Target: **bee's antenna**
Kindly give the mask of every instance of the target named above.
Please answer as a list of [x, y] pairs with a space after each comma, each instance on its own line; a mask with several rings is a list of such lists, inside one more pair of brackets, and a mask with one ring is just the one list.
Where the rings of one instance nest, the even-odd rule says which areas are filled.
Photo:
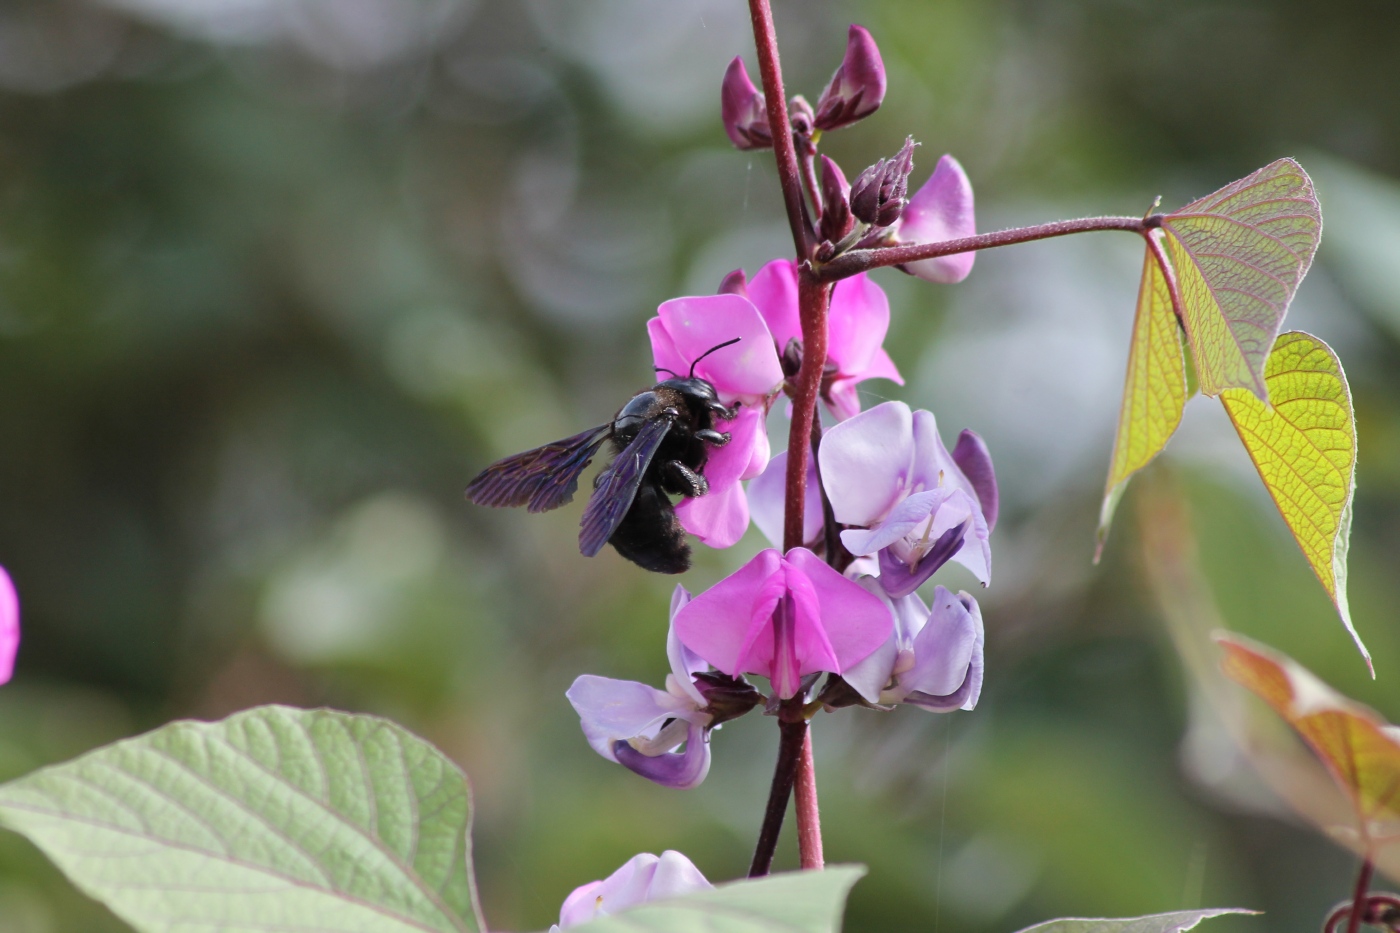
[[654, 366], [654, 372], [664, 372], [668, 373], [671, 377], [679, 378], [676, 373], [664, 367]]
[[718, 350], [737, 343], [741, 341], [742, 337], [736, 337], [727, 341], [721, 343], [711, 348], [702, 354], [693, 361], [690, 370], [690, 377], [694, 378], [694, 370], [696, 365], [705, 358]]

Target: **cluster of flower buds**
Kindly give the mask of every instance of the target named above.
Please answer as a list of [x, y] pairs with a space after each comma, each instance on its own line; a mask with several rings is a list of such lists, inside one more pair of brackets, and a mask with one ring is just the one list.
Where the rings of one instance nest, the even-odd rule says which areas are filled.
[[[846, 54], [813, 108], [800, 94], [789, 99], [787, 111], [794, 146], [804, 166], [804, 182], [815, 222], [816, 262], [828, 262], [847, 250], [872, 246], [944, 241], [976, 234], [972, 187], [960, 164], [950, 155], [942, 156], [930, 178], [911, 198], [908, 194], [916, 144], [910, 136], [896, 154], [864, 169], [851, 183], [836, 162], [822, 154], [817, 168], [818, 146], [822, 133], [848, 126], [877, 111], [886, 93], [886, 75], [880, 54], [872, 35], [858, 24], [849, 27]], [[753, 84], [741, 59], [736, 57], [725, 72], [721, 93], [721, 115], [726, 133], [737, 148], [747, 150], [772, 147], [774, 141], [763, 92]], [[970, 252], [914, 262], [902, 267], [906, 272], [936, 283], [954, 283], [969, 275], [975, 254]]]
[[8, 682], [11, 677], [20, 639], [19, 601], [13, 583], [4, 568], [0, 566], [0, 685]]

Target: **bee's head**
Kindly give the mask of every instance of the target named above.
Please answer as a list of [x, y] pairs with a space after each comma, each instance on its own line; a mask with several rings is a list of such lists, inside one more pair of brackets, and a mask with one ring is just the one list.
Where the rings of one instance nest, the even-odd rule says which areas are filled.
[[696, 358], [691, 364], [688, 376], [684, 377], [662, 367], [653, 367], [657, 373], [663, 372], [673, 377], [659, 384], [679, 392], [686, 396], [688, 401], [697, 401], [703, 404], [718, 401], [717, 391], [711, 382], [695, 375], [695, 368], [705, 358], [719, 350], [737, 343], [743, 338], [735, 337], [712, 347]]

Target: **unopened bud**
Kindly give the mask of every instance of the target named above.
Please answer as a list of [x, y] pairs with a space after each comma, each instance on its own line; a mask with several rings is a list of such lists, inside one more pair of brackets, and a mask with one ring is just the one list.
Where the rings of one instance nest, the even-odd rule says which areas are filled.
[[886, 91], [886, 74], [878, 48], [870, 33], [861, 26], [852, 24], [849, 29], [847, 49], [841, 65], [837, 69], [818, 101], [814, 125], [822, 131], [840, 128], [864, 118], [879, 108]]
[[789, 117], [792, 130], [795, 136], [804, 139], [810, 139], [815, 129], [815, 114], [811, 105], [802, 95], [796, 95], [789, 100]]
[[764, 696], [745, 680], [715, 672], [703, 672], [695, 675], [693, 683], [708, 703], [704, 709], [713, 717], [711, 723], [712, 727], [743, 716], [764, 700]]
[[766, 110], [766, 102], [763, 93], [756, 88], [750, 79], [741, 58], [736, 56], [726, 70], [722, 84], [721, 103], [723, 123], [727, 134], [735, 146], [742, 150], [760, 149], [772, 146], [772, 136]]
[[855, 220], [851, 212], [849, 201], [851, 188], [840, 168], [830, 157], [823, 155], [821, 159], [822, 170], [821, 179], [822, 212], [819, 235], [822, 240], [837, 244], [854, 228]]
[[850, 197], [851, 212], [859, 219], [875, 227], [886, 227], [898, 220], [907, 202], [908, 178], [913, 166], [913, 152], [916, 145], [912, 137], [907, 137], [904, 145], [895, 157], [881, 160], [863, 171], [852, 185]]
[[745, 298], [749, 297], [748, 292], [746, 274], [741, 267], [727, 274], [723, 279], [716, 294], [734, 294]]

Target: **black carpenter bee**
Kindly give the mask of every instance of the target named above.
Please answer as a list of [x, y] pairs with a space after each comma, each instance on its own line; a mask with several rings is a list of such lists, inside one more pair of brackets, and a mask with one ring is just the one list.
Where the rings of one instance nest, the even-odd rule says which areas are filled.
[[713, 347], [694, 361], [686, 378], [662, 369], [672, 377], [633, 397], [610, 422], [571, 437], [500, 460], [483, 470], [466, 488], [466, 498], [476, 504], [499, 507], [525, 505], [530, 512], [550, 511], [571, 501], [580, 475], [605, 441], [610, 441], [617, 455], [596, 478], [593, 493], [581, 519], [579, 548], [585, 556], [594, 557], [606, 543], [611, 543], [621, 556], [650, 571], [675, 574], [689, 570], [691, 551], [667, 493], [691, 497], [705, 496], [710, 486], [702, 473], [710, 446], [724, 446], [731, 435], [714, 430], [714, 419], [733, 420], [738, 409], [723, 406], [712, 383], [694, 375], [695, 365], [711, 353], [738, 342], [736, 338]]

